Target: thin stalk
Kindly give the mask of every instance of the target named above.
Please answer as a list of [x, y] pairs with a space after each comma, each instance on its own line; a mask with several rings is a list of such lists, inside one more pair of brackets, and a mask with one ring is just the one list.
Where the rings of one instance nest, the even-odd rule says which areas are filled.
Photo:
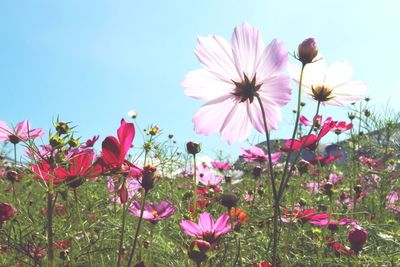
[[193, 213], [195, 217], [197, 213], [197, 171], [196, 160], [196, 156], [197, 155], [193, 154], [193, 160], [194, 168], [193, 172], [194, 188], [194, 193], [193, 191], [194, 196]]
[[280, 212], [279, 197], [276, 190], [275, 179], [273, 170], [272, 159], [271, 153], [270, 140], [266, 118], [264, 108], [260, 96], [256, 95], [258, 101], [261, 109], [263, 120], [267, 144], [268, 162], [272, 191], [273, 191], [274, 201], [273, 232], [273, 259], [272, 257], [273, 266], [277, 266], [278, 258], [278, 246], [279, 238], [278, 240], [279, 229], [278, 220], [280, 216]]
[[[117, 267], [119, 267], [121, 266], [121, 262], [123, 249], [123, 242], [125, 231], [126, 216], [127, 212], [127, 207], [125, 199], [123, 200], [125, 201], [121, 204], [123, 205], [122, 209], [121, 228], [119, 245], [118, 254]], [[125, 184], [126, 178], [124, 175], [123, 181], [123, 185]], [[126, 196], [123, 197], [125, 198]]]
[[79, 221], [80, 224], [85, 237], [86, 238], [88, 243], [89, 251], [87, 254], [88, 259], [89, 267], [92, 266], [90, 253], [91, 251], [91, 244], [90, 239], [88, 235], [84, 226], [84, 224], [82, 221], [81, 213], [79, 208], [78, 201], [78, 197], [76, 188], [73, 190], [74, 192], [75, 205]]
[[[282, 179], [278, 194], [279, 198], [281, 199], [283, 195], [285, 189], [290, 178], [292, 172], [289, 171], [286, 176], [287, 177], [282, 177]], [[306, 144], [313, 129], [313, 127], [310, 127], [310, 129], [300, 149], [298, 154], [293, 162], [294, 163], [296, 163], [300, 157], [301, 155], [301, 153], [305, 146], [304, 145]], [[314, 117], [319, 114], [320, 106], [321, 102], [318, 102], [316, 112]]]
[[283, 176], [282, 174], [282, 179], [280, 184], [278, 196], [282, 190], [283, 183], [288, 172], [288, 167], [290, 159], [291, 156], [294, 143], [294, 139], [296, 138], [297, 129], [299, 124], [300, 113], [301, 105], [301, 91], [303, 76], [305, 65], [303, 64], [301, 69], [299, 83], [298, 91], [297, 108], [295, 123], [295, 124], [292, 135], [290, 148], [285, 162]]
[[139, 219], [135, 234], [134, 241], [129, 258], [128, 265], [126, 266], [130, 267], [132, 262], [133, 257], [135, 252], [136, 247], [139, 233], [144, 211], [145, 201], [147, 195], [147, 191], [145, 191], [142, 197], [141, 206], [140, 216]]
[[53, 239], [53, 209], [54, 187], [54, 169], [52, 166], [52, 168], [49, 185], [48, 191], [47, 204], [47, 240], [48, 246], [47, 250], [48, 264], [49, 267], [55, 267], [55, 263], [53, 245], [54, 240]]

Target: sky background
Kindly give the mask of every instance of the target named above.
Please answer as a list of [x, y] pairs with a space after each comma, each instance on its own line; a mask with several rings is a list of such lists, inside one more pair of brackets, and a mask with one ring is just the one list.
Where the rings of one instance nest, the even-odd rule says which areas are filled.
[[[174, 134], [178, 145], [183, 148], [186, 141], [192, 140], [202, 142], [203, 154], [213, 156], [220, 150], [234, 158], [240, 153], [239, 148], [249, 146], [248, 142], [236, 143], [230, 146], [217, 135], [206, 137], [195, 134], [191, 118], [203, 102], [186, 97], [180, 84], [188, 71], [201, 67], [194, 53], [197, 36], [220, 35], [230, 40], [234, 28], [246, 21], [259, 29], [266, 44], [274, 38], [283, 40], [288, 51], [295, 51], [302, 40], [309, 37], [315, 37], [321, 52], [329, 63], [339, 60], [348, 60], [354, 69], [353, 80], [362, 80], [369, 84], [368, 94], [372, 99], [372, 104], [378, 108], [390, 104], [395, 110], [399, 110], [397, 102], [400, 87], [398, 63], [400, 59], [399, 47], [400, 5], [398, 1], [350, 1], [346, 0], [326, 1], [249, 1], [221, 1], [213, 0], [191, 1], [22, 1], [15, 0], [0, 2], [0, 86], [1, 98], [0, 119], [14, 125], [24, 119], [28, 119], [34, 128], [41, 127], [47, 131], [58, 116], [65, 121], [73, 121], [84, 141], [97, 133], [102, 141], [107, 135], [115, 135], [121, 118], [127, 118], [127, 112], [132, 109], [138, 112], [137, 122], [142, 129], [154, 123], [160, 126], [166, 140], [169, 133]], [[284, 119], [278, 131], [272, 133], [272, 137], [289, 138], [293, 123], [294, 99], [284, 110]], [[347, 118], [347, 108], [324, 108], [321, 113], [334, 116], [335, 120]], [[263, 137], [254, 130], [249, 143], [264, 141]], [[309, 102], [304, 114], [310, 117], [315, 107]], [[142, 138], [138, 134], [134, 146], [142, 145]]]

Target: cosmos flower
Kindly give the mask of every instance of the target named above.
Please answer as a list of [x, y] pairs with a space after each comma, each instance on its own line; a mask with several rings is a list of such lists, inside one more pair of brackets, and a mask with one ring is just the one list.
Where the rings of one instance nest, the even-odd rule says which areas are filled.
[[[307, 64], [304, 71], [302, 85], [302, 91], [310, 98], [320, 102], [324, 105], [346, 106], [352, 103], [362, 101], [367, 87], [366, 83], [359, 81], [350, 81], [353, 73], [352, 67], [345, 61], [336, 62], [328, 67], [325, 60], [321, 59], [311, 64]], [[295, 65], [289, 65], [289, 72], [293, 80], [298, 83], [300, 76], [300, 68]]]
[[5, 142], [9, 141], [13, 144], [17, 144], [21, 141], [25, 141], [43, 136], [44, 132], [40, 129], [32, 129], [28, 121], [26, 120], [19, 122], [11, 131], [8, 127], [5, 122], [0, 120], [0, 140], [1, 142]]
[[232, 166], [233, 165], [228, 162], [221, 162], [217, 161], [214, 161], [210, 162], [212, 167], [220, 171], [221, 172], [228, 170], [232, 167]]
[[227, 233], [231, 230], [231, 226], [232, 225], [228, 224], [229, 220], [229, 214], [224, 214], [218, 218], [216, 223], [208, 212], [202, 212], [199, 217], [198, 224], [195, 223], [189, 220], [183, 220], [180, 224], [180, 226], [185, 233], [189, 236], [198, 238], [208, 242], [212, 245], [216, 243], [219, 239], [221, 237]]
[[13, 215], [15, 210], [7, 203], [0, 203], [0, 226], [1, 226], [3, 222], [9, 220], [12, 216]]
[[197, 133], [208, 135], [220, 132], [221, 139], [226, 140], [230, 143], [245, 140], [250, 134], [252, 126], [260, 133], [265, 133], [261, 109], [258, 101], [253, 101], [259, 96], [265, 110], [268, 130], [277, 129], [278, 124], [281, 119], [280, 108], [288, 103], [291, 98], [291, 89], [289, 85], [290, 80], [284, 72], [286, 66], [288, 55], [281, 41], [273, 40], [265, 49], [258, 30], [247, 23], [235, 28], [232, 38], [232, 46], [222, 37], [217, 36], [199, 37], [195, 53], [204, 68], [189, 72], [182, 83], [187, 95], [206, 102], [193, 117], [194, 129]]
[[[268, 155], [263, 149], [256, 146], [251, 146], [251, 147], [247, 149], [241, 148], [242, 155], [240, 157], [246, 162], [257, 162], [259, 163], [268, 162], [269, 158]], [[276, 163], [279, 159], [280, 158], [280, 154], [281, 153], [277, 152], [271, 154], [272, 163]]]
[[126, 123], [124, 119], [121, 119], [121, 124], [117, 132], [118, 138], [111, 136], [106, 137], [102, 144], [102, 154], [100, 162], [99, 160], [99, 165], [102, 165], [103, 170], [110, 170], [113, 172], [121, 172], [128, 173], [132, 176], [136, 176], [136, 177], [141, 175], [141, 170], [127, 160], [125, 158], [129, 149], [131, 148], [132, 144], [135, 134], [135, 129], [133, 123]]
[[108, 177], [107, 187], [110, 194], [111, 201], [120, 204], [120, 205], [125, 202], [129, 202], [133, 196], [139, 196], [139, 191], [141, 187], [140, 183], [139, 182], [136, 178], [128, 177], [127, 178], [125, 182], [125, 185], [120, 185], [118, 188], [118, 197], [115, 188], [115, 184], [112, 178]]
[[336, 132], [334, 133], [338, 135], [341, 134], [341, 133], [351, 129], [353, 126], [352, 122], [347, 124], [345, 121], [340, 121], [338, 122], [333, 122], [331, 125], [331, 131]]
[[[149, 221], [153, 223], [157, 223], [157, 222], [165, 219], [170, 217], [175, 213], [176, 209], [176, 207], [168, 201], [164, 200], [157, 204], [145, 204], [143, 214], [143, 219]], [[137, 217], [140, 217], [141, 209], [141, 205], [140, 201], [135, 200], [129, 208], [128, 211], [131, 214]]]

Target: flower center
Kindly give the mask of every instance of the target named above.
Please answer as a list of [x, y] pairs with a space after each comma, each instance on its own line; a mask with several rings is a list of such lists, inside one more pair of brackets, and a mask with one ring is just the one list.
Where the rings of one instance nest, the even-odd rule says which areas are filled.
[[332, 99], [335, 97], [332, 93], [333, 90], [331, 86], [322, 84], [316, 84], [318, 85], [311, 86], [312, 93], [311, 95], [313, 98], [314, 99], [320, 102], [324, 102]]
[[13, 134], [8, 136], [10, 142], [15, 145], [16, 144], [20, 142], [20, 138], [16, 135]]
[[258, 95], [257, 92], [260, 88], [263, 85], [261, 84], [256, 85], [256, 76], [255, 74], [251, 82], [244, 72], [244, 81], [241, 82], [231, 81], [235, 84], [236, 88], [235, 88], [233, 93], [232, 94], [240, 98], [240, 102], [244, 102], [249, 99], [250, 103], [252, 103], [254, 99], [254, 97]]
[[154, 210], [155, 211], [153, 211], [150, 213], [154, 216], [152, 217], [157, 217], [158, 216], [158, 212]]

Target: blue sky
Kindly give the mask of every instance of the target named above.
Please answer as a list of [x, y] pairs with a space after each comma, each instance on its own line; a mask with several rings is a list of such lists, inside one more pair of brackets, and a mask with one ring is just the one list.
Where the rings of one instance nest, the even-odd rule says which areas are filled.
[[[339, 60], [348, 60], [355, 70], [353, 79], [367, 82], [369, 86], [368, 95], [378, 107], [385, 105], [389, 98], [398, 99], [400, 83], [398, 78], [400, 55], [398, 50], [400, 17], [397, 13], [400, 7], [397, 1], [249, 1], [98, 1], [3, 1], [0, 5], [0, 84], [1, 100], [0, 119], [15, 124], [24, 118], [30, 120], [34, 127], [50, 128], [58, 114], [62, 120], [73, 121], [84, 139], [100, 133], [102, 139], [108, 135], [114, 135], [122, 117], [127, 117], [126, 112], [134, 108], [139, 114], [137, 121], [142, 128], [152, 124], [158, 124], [166, 135], [172, 132], [181, 147], [188, 139], [202, 142], [204, 153], [213, 156], [219, 149], [233, 156], [238, 155], [240, 146], [249, 146], [245, 141], [229, 146], [216, 135], [209, 137], [198, 136], [194, 133], [191, 118], [202, 103], [185, 96], [180, 83], [187, 72], [200, 67], [194, 52], [197, 35], [220, 35], [230, 40], [233, 28], [246, 21], [260, 29], [265, 43], [277, 38], [284, 41], [288, 51], [294, 51], [302, 40], [311, 36], [316, 38], [321, 52], [330, 63]], [[291, 111], [295, 106], [294, 99], [284, 110], [284, 120], [279, 131], [271, 135], [288, 138], [293, 119]], [[347, 109], [323, 109], [324, 114], [334, 114], [335, 119], [345, 119]], [[251, 142], [263, 141], [263, 137], [253, 131]], [[311, 117], [311, 103], [305, 111]], [[139, 146], [142, 141], [138, 136], [135, 145]], [[390, 104], [398, 110], [393, 99]]]

